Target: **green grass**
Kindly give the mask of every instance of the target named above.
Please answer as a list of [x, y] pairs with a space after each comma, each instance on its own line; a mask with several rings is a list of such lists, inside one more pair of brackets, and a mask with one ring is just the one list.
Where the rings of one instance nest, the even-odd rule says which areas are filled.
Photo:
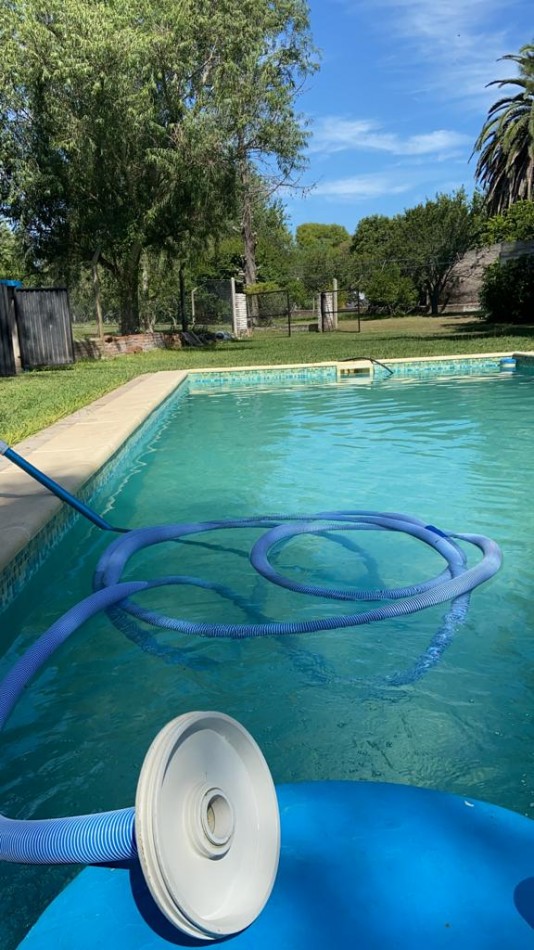
[[398, 357], [434, 356], [534, 349], [534, 327], [514, 327], [490, 328], [472, 317], [405, 317], [362, 321], [362, 333], [355, 332], [356, 325], [346, 320], [338, 332], [326, 334], [299, 332], [289, 338], [280, 331], [256, 331], [253, 338], [232, 343], [223, 343], [203, 349], [160, 350], [104, 361], [80, 362], [68, 368], [27, 372], [16, 377], [0, 379], [0, 438], [13, 444], [49, 425], [139, 375], [160, 370], [312, 362], [363, 356], [381, 360]]

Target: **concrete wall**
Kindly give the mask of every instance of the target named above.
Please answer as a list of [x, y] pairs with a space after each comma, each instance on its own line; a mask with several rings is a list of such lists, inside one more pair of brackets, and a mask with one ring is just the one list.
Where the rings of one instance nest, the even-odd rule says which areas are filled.
[[234, 293], [233, 316], [233, 334], [238, 337], [246, 336], [248, 333], [248, 327], [247, 306], [246, 295], [243, 293]]

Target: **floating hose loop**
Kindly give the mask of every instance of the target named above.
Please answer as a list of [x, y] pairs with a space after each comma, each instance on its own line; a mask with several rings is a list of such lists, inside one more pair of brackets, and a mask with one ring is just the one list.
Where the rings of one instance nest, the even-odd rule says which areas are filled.
[[[479, 534], [450, 534], [407, 515], [369, 511], [331, 511], [308, 516], [267, 515], [263, 517], [157, 526], [132, 530], [115, 539], [99, 560], [94, 578], [94, 592], [62, 616], [25, 652], [0, 684], [0, 729], [4, 724], [26, 685], [48, 658], [79, 626], [103, 609], [120, 625], [115, 618], [130, 614], [154, 626], [206, 637], [248, 638], [269, 635], [279, 636], [353, 627], [392, 617], [406, 615], [449, 601], [453, 601], [430, 645], [409, 670], [389, 678], [389, 686], [415, 682], [437, 663], [451, 641], [457, 625], [465, 619], [470, 592], [493, 575], [502, 564], [498, 544]], [[187, 575], [176, 575], [149, 581], [121, 582], [122, 574], [131, 556], [146, 546], [230, 528], [267, 528], [253, 547], [249, 558], [257, 571], [269, 581], [294, 591], [348, 601], [389, 601], [359, 612], [301, 621], [244, 623], [240, 624], [196, 623], [162, 615], [132, 602], [130, 598], [146, 590], [168, 585], [193, 585], [211, 589], [241, 606], [243, 600], [224, 586]], [[396, 589], [380, 588], [374, 591], [333, 589], [299, 583], [278, 573], [269, 562], [272, 548], [303, 534], [319, 535], [359, 530], [390, 531], [407, 534], [434, 548], [446, 561], [446, 569], [432, 580]], [[0, 816], [0, 859], [29, 863], [101, 863], [122, 861], [136, 856], [134, 812], [132, 808], [99, 814], [45, 820], [17, 821]], [[457, 540], [474, 545], [482, 554], [482, 559], [470, 568]]]
[[[119, 583], [129, 558], [141, 548], [165, 541], [173, 541], [199, 533], [235, 528], [268, 526], [270, 530], [255, 543], [250, 556], [253, 567], [268, 580], [294, 591], [315, 596], [345, 600], [393, 600], [397, 601], [359, 613], [301, 621], [231, 624], [193, 622], [170, 617], [128, 602], [121, 604], [121, 609], [153, 626], [198, 636], [240, 639], [269, 635], [282, 636], [353, 627], [400, 615], [405, 615], [452, 600], [465, 594], [493, 575], [500, 566], [501, 556], [498, 546], [488, 538], [476, 535], [455, 535], [459, 540], [467, 540], [482, 551], [484, 559], [472, 568], [466, 568], [465, 556], [452, 537], [427, 526], [421, 520], [394, 513], [381, 514], [375, 511], [321, 512], [312, 519], [291, 515], [270, 515], [266, 517], [167, 525], [136, 529], [112, 542], [100, 559], [94, 577], [95, 589]], [[385, 589], [378, 591], [333, 590], [315, 585], [298, 583], [282, 576], [269, 563], [269, 551], [277, 544], [299, 534], [308, 533], [316, 534], [333, 530], [391, 530], [411, 535], [428, 544], [445, 558], [448, 569], [432, 580], [396, 590]], [[184, 578], [183, 583], [198, 583], [195, 578]]]

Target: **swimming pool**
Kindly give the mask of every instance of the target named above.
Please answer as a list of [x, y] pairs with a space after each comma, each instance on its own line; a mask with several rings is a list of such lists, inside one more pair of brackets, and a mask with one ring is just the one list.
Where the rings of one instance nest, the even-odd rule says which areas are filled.
[[[142, 652], [101, 617], [92, 621], [62, 649], [20, 702], [5, 732], [2, 809], [11, 816], [37, 817], [130, 805], [142, 757], [163, 722], [187, 709], [217, 708], [238, 718], [258, 739], [277, 782], [327, 778], [370, 779], [411, 783], [469, 794], [529, 813], [533, 802], [531, 693], [534, 613], [529, 596], [533, 517], [530, 501], [531, 436], [534, 377], [520, 374], [421, 381], [410, 379], [351, 385], [214, 393], [179, 398], [160, 429], [94, 499], [94, 506], [117, 524], [137, 525], [171, 521], [239, 517], [281, 510], [308, 513], [327, 508], [368, 508], [409, 512], [449, 530], [484, 532], [499, 542], [506, 558], [502, 573], [474, 594], [468, 621], [438, 667], [416, 685], [398, 690], [376, 688], [376, 681], [404, 666], [426, 646], [444, 608], [370, 627], [293, 639], [234, 642], [178, 642], [185, 654], [179, 666]], [[238, 589], [261, 614], [275, 619], [317, 615], [317, 602], [262, 583], [244, 557], [258, 532], [244, 530], [144, 552], [135, 562], [130, 576], [150, 577], [167, 572], [179, 556], [180, 572], [211, 577]], [[88, 592], [98, 555], [111, 540], [85, 524], [77, 524], [2, 619], [9, 644], [2, 671], [48, 623]], [[364, 558], [319, 538], [296, 539], [283, 550], [277, 563], [295, 576], [339, 584], [354, 583], [354, 574], [379, 573], [383, 584], [411, 583], [442, 566], [410, 539], [366, 535]], [[10, 946], [64, 879], [66, 871], [2, 867], [4, 946]], [[243, 620], [242, 609], [204, 591], [189, 588], [150, 594], [144, 601], [194, 619]], [[161, 645], [176, 646], [176, 635], [156, 633]], [[324, 603], [324, 614], [347, 606]]]

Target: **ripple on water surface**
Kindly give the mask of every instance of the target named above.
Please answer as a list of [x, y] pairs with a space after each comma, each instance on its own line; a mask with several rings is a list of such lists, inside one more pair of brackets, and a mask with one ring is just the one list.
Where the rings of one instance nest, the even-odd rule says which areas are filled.
[[[181, 652], [172, 664], [146, 653], [101, 615], [85, 625], [48, 665], [21, 700], [3, 736], [2, 809], [12, 816], [37, 817], [131, 805], [140, 764], [153, 736], [167, 720], [189, 709], [217, 708], [239, 719], [256, 736], [277, 781], [335, 778], [406, 782], [477, 796], [529, 813], [534, 802], [533, 771], [534, 606], [531, 598], [534, 524], [531, 488], [534, 377], [517, 375], [482, 379], [385, 382], [369, 386], [320, 387], [191, 396], [180, 401], [159, 432], [93, 501], [114, 523], [130, 525], [243, 517], [273, 512], [308, 513], [337, 509], [369, 509], [409, 513], [447, 530], [488, 534], [502, 546], [505, 561], [500, 574], [473, 594], [469, 617], [439, 665], [418, 683], [397, 689], [382, 685], [386, 676], [410, 665], [435, 632], [445, 608], [368, 626], [328, 633], [240, 642], [194, 640], [143, 627], [158, 643]], [[142, 602], [193, 620], [289, 619], [348, 612], [346, 604], [319, 601], [275, 587], [257, 576], [248, 563], [248, 552], [260, 531], [249, 529], [207, 534], [185, 543], [150, 548], [133, 559], [126, 575], [141, 578], [176, 572], [200, 575], [240, 591], [239, 603], [193, 588], [153, 592]], [[440, 572], [443, 563], [434, 553], [411, 539], [359, 532], [346, 547], [333, 537], [297, 537], [274, 553], [275, 566], [299, 580], [333, 586], [410, 584]], [[93, 568], [110, 538], [82, 523], [71, 531], [2, 619], [6, 656], [0, 661], [2, 673], [40, 631], [90, 591]], [[0, 870], [4, 914], [0, 926], [1, 946], [10, 948], [70, 871], [7, 867]]]

